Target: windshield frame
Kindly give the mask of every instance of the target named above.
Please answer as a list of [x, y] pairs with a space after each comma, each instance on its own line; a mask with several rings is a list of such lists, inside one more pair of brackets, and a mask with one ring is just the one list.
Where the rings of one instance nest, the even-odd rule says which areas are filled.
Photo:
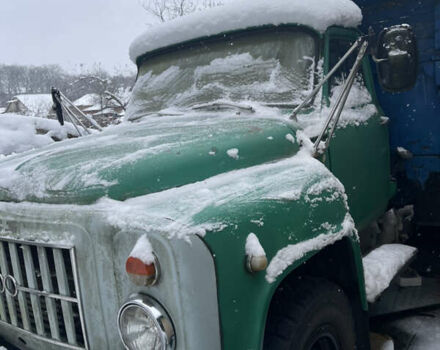
[[147, 62], [150, 58], [159, 56], [184, 49], [189, 49], [198, 47], [200, 48], [215, 42], [231, 40], [251, 34], [268, 32], [293, 31], [297, 32], [302, 31], [311, 36], [315, 41], [315, 59], [319, 60], [323, 51], [322, 42], [324, 35], [309, 27], [303, 25], [291, 24], [282, 24], [277, 26], [273, 25], [268, 25], [243, 29], [220, 33], [212, 36], [198, 38], [148, 52], [140, 56], [136, 60], [136, 64], [138, 68], [136, 80], [138, 79], [141, 66]]

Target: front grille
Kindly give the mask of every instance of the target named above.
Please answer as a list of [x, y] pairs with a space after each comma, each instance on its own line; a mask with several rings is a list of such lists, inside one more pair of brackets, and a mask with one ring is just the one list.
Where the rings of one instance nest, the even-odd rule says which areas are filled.
[[[37, 337], [68, 348], [77, 349], [88, 349], [80, 301], [74, 248], [56, 246], [31, 242], [23, 242], [1, 238], [0, 243], [0, 270], [3, 283], [0, 287], [0, 318], [2, 322], [21, 329]], [[15, 290], [14, 283], [18, 292], [14, 295]]]

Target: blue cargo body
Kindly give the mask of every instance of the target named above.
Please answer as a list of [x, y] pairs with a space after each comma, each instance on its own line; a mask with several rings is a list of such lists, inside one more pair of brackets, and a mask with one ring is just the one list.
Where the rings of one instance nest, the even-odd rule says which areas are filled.
[[[416, 220], [419, 225], [440, 226], [440, 0], [425, 0], [421, 1], [405, 0], [390, 1], [378, 0], [356, 0], [355, 2], [362, 8], [364, 17], [362, 31], [366, 32], [370, 26], [377, 32], [386, 27], [397, 24], [408, 23], [414, 28], [417, 39], [419, 60], [419, 75], [415, 87], [410, 91], [399, 94], [387, 93], [376, 84], [377, 95], [385, 113], [390, 119], [390, 136], [391, 148], [394, 154], [394, 175], [397, 179], [399, 189], [395, 205], [415, 204]], [[410, 151], [413, 155], [412, 159], [403, 160], [396, 154], [397, 147], [402, 147]]]

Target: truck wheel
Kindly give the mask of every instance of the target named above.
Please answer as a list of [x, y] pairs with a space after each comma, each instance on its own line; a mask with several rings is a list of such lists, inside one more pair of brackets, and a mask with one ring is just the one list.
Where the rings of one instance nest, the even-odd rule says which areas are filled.
[[349, 301], [343, 291], [335, 284], [323, 279], [303, 277], [295, 280], [293, 284], [284, 285], [276, 292], [270, 308], [265, 332], [264, 349], [271, 350], [353, 350], [356, 344], [353, 319]]

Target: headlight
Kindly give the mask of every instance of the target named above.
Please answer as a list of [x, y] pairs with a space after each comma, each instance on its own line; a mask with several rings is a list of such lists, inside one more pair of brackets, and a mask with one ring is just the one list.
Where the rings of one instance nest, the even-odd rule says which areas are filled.
[[172, 323], [166, 312], [160, 304], [154, 300], [144, 295], [139, 295], [124, 304], [119, 311], [118, 320], [119, 330], [120, 336], [125, 347], [130, 350], [170, 350], [175, 348], [175, 335]]

